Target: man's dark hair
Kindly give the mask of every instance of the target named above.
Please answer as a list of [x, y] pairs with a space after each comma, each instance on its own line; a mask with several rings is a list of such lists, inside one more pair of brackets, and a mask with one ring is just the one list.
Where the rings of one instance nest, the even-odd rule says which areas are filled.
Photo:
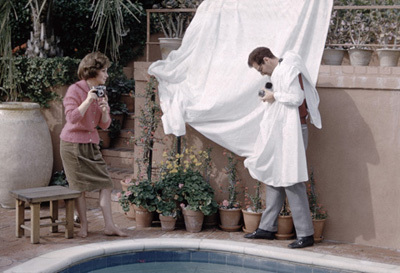
[[255, 49], [249, 54], [248, 61], [248, 66], [251, 68], [253, 65], [255, 63], [259, 65], [261, 65], [263, 62], [263, 58], [265, 57], [272, 58], [270, 59], [276, 58], [269, 48], [265, 47], [259, 47]]

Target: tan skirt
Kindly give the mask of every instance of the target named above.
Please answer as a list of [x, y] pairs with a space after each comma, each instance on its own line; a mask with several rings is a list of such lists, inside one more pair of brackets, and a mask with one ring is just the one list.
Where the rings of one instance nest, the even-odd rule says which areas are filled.
[[106, 164], [99, 149], [99, 145], [91, 143], [72, 143], [61, 140], [60, 147], [60, 152], [64, 169], [70, 189], [76, 190], [84, 192], [87, 191], [91, 191], [99, 189], [112, 188], [113, 184], [106, 167]]

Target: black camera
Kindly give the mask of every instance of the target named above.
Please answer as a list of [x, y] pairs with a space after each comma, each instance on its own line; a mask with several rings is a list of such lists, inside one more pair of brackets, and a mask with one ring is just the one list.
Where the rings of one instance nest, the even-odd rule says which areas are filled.
[[[273, 86], [271, 82], [267, 82], [265, 85], [265, 88], [271, 90], [272, 90], [272, 86]], [[263, 90], [259, 90], [258, 95], [258, 96], [262, 98], [263, 97], [265, 96], [265, 91]]]
[[96, 95], [100, 98], [100, 97], [104, 97], [106, 94], [106, 86], [100, 85], [101, 86], [97, 86], [95, 87], [96, 91]]

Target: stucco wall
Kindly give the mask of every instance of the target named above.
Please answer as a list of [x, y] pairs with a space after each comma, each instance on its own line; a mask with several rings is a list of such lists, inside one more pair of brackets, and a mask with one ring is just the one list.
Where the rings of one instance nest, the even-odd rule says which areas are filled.
[[[309, 169], [314, 171], [320, 201], [329, 212], [324, 238], [328, 240], [357, 243], [367, 245], [400, 249], [400, 178], [400, 67], [393, 68], [345, 66], [321, 66], [317, 86], [321, 98], [320, 109], [323, 127], [319, 130], [310, 126], [309, 148], [307, 152]], [[226, 198], [227, 194], [219, 190], [226, 188], [227, 180], [224, 170], [226, 159], [222, 154], [223, 148], [213, 143], [188, 126], [187, 137], [189, 143], [204, 148], [208, 146], [214, 147], [212, 155], [215, 166], [212, 177], [212, 184], [216, 192], [216, 200], [220, 201]], [[143, 88], [148, 77], [147, 69], [150, 63], [138, 62], [135, 66], [136, 90]], [[251, 179], [241, 160], [238, 167], [242, 185], [252, 190], [255, 181]]]

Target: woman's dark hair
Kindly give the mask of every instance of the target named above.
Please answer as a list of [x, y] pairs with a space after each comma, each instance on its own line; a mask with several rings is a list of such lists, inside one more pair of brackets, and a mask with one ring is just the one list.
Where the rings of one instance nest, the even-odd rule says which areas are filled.
[[107, 56], [102, 53], [98, 52], [93, 52], [88, 54], [81, 60], [81, 61], [78, 68], [78, 77], [81, 81], [83, 79], [85, 80], [96, 77], [98, 73], [98, 71], [104, 68], [108, 68], [111, 64]]
[[255, 49], [249, 54], [248, 61], [248, 66], [251, 68], [255, 62], [257, 65], [261, 65], [263, 62], [263, 58], [265, 57], [272, 58], [270, 59], [276, 58], [269, 48], [265, 47], [259, 47]]

